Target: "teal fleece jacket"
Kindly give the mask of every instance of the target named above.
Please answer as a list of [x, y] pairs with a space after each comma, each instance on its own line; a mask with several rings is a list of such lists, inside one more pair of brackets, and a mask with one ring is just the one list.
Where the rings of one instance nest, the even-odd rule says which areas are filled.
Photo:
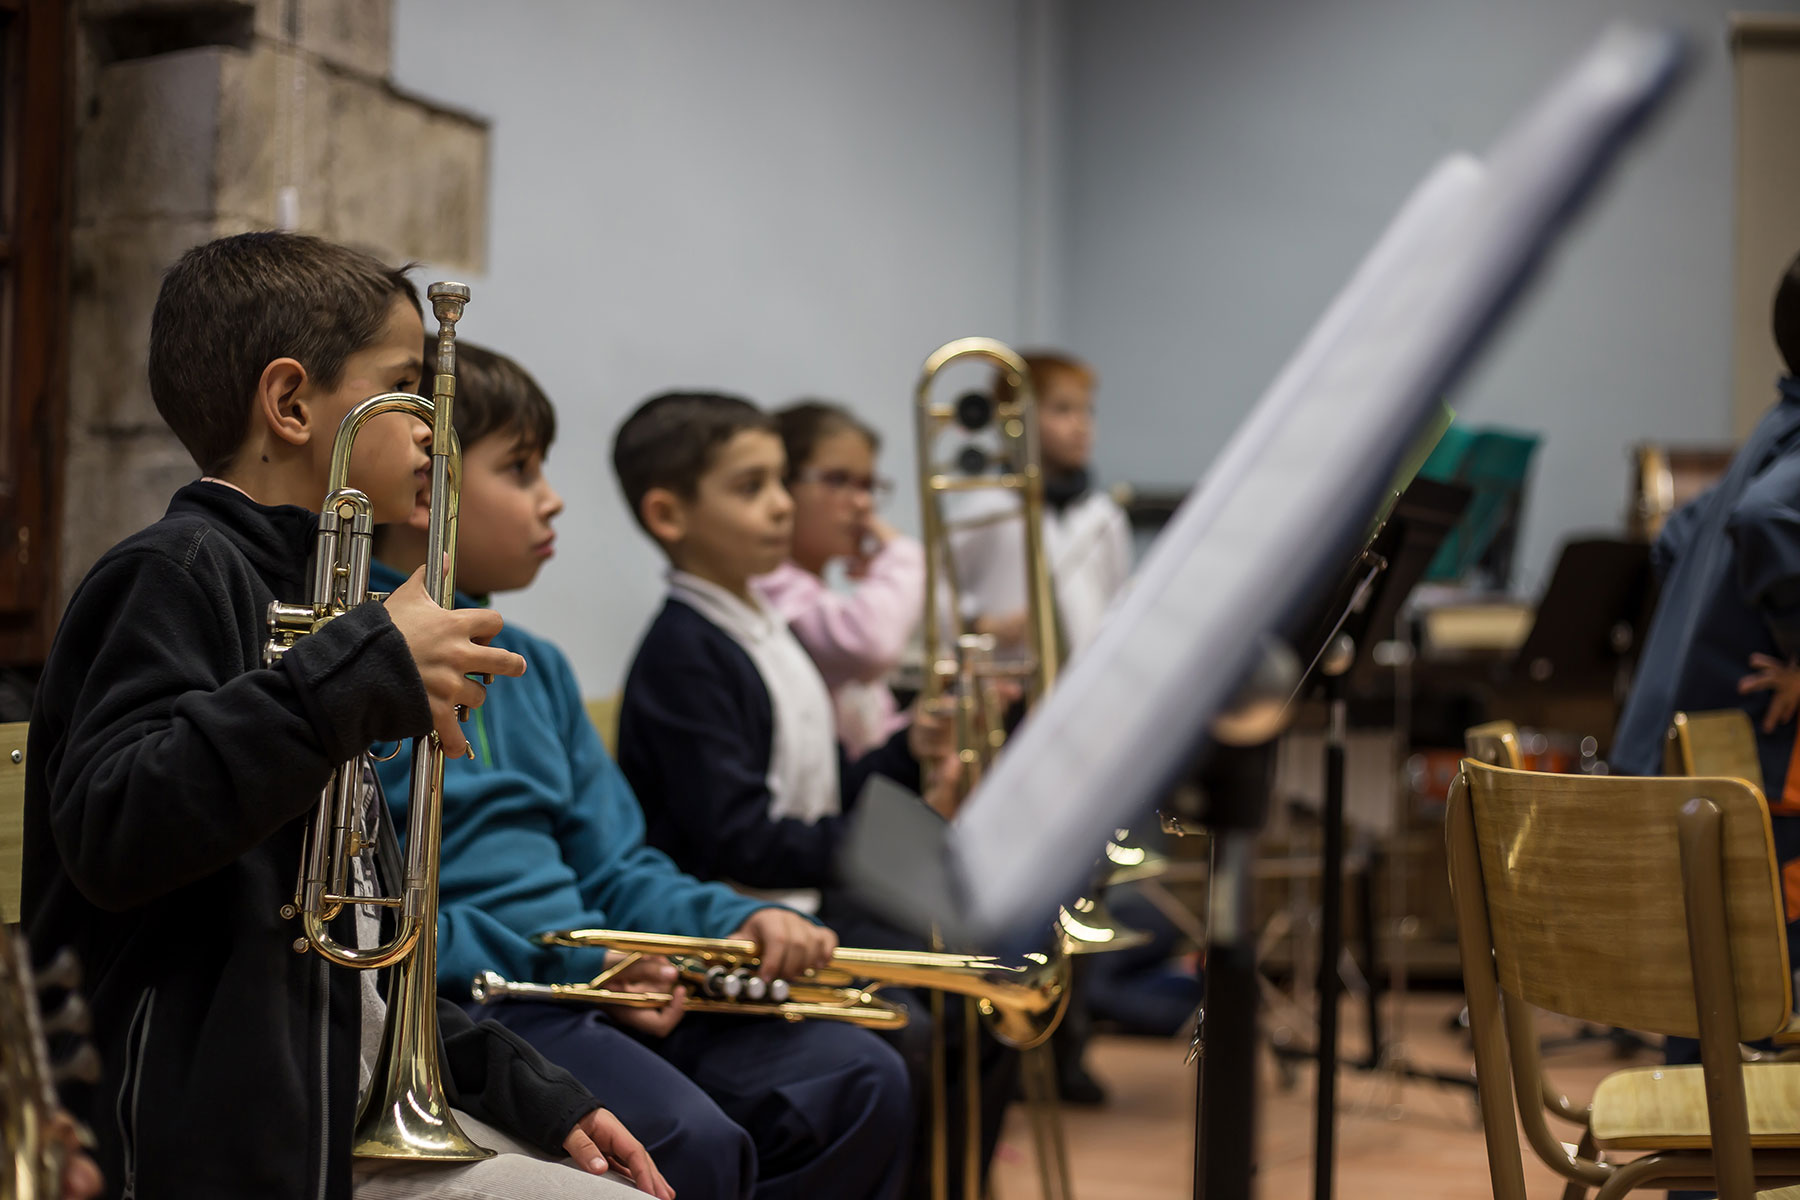
[[[548, 983], [588, 980], [603, 968], [603, 951], [538, 946], [530, 935], [551, 930], [597, 926], [702, 937], [726, 937], [767, 902], [746, 899], [723, 884], [703, 882], [681, 872], [665, 854], [644, 844], [645, 822], [638, 802], [589, 720], [578, 683], [567, 659], [553, 644], [509, 624], [492, 643], [523, 655], [528, 671], [521, 678], [497, 678], [465, 728], [477, 758], [446, 761], [437, 976], [440, 992], [455, 1000], [468, 1000], [470, 981], [488, 968], [513, 979]], [[405, 830], [411, 758], [410, 743], [377, 770], [400, 829]], [[398, 587], [405, 578], [376, 562], [370, 586], [385, 591]], [[458, 608], [477, 604], [459, 593]]]

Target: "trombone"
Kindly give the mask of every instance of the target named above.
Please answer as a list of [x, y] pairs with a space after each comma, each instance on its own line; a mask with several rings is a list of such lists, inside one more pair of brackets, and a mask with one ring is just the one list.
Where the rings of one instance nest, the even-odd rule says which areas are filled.
[[958, 953], [839, 948], [827, 965], [796, 980], [763, 981], [755, 973], [761, 964], [755, 943], [743, 940], [656, 935], [600, 929], [578, 929], [540, 934], [534, 939], [544, 945], [608, 949], [624, 956], [588, 984], [537, 984], [508, 981], [489, 970], [473, 980], [472, 995], [484, 1005], [512, 998], [661, 1008], [674, 1001], [671, 993], [626, 991], [606, 986], [618, 973], [645, 955], [667, 957], [696, 992], [688, 1010], [776, 1016], [792, 1021], [811, 1018], [836, 1019], [875, 1029], [899, 1029], [908, 1023], [907, 1009], [877, 995], [886, 986], [960, 994], [974, 999], [995, 1037], [1013, 1048], [1028, 1049], [1044, 1042], [1059, 1023], [1069, 1000], [1069, 961], [1058, 947], [1013, 959]]
[[[338, 767], [324, 791], [306, 838], [294, 902], [282, 908], [282, 916], [302, 923], [295, 951], [312, 950], [334, 965], [367, 970], [399, 965], [389, 982], [387, 1019], [371, 1085], [358, 1114], [351, 1150], [355, 1157], [468, 1163], [494, 1155], [468, 1138], [456, 1123], [442, 1085], [435, 1004], [437, 893], [441, 848], [443, 751], [435, 732], [415, 740], [404, 883], [398, 896], [353, 895], [350, 862], [373, 844], [359, 813], [367, 755]], [[452, 416], [455, 391], [455, 329], [471, 293], [462, 283], [432, 283], [427, 292], [439, 324], [433, 398], [390, 392], [363, 401], [345, 417], [336, 434], [315, 549], [309, 604], [272, 603], [263, 663], [272, 667], [300, 640], [367, 599], [373, 530], [373, 508], [368, 496], [348, 483], [354, 439], [371, 419], [389, 412], [405, 412], [432, 426], [430, 517], [425, 582], [427, 591], [443, 608], [454, 606], [454, 570], [461, 462]], [[327, 925], [348, 905], [396, 909], [397, 932], [373, 949], [347, 946], [333, 938]]]
[[[938, 712], [949, 706], [962, 772], [959, 790], [965, 797], [975, 787], [1005, 740], [1004, 713], [997, 686], [1004, 679], [1021, 685], [1027, 705], [1036, 701], [1054, 681], [1060, 664], [1050, 581], [1042, 545], [1043, 484], [1038, 449], [1037, 409], [1026, 363], [1013, 349], [992, 338], [970, 337], [949, 342], [932, 352], [923, 364], [914, 397], [922, 534], [926, 566], [921, 709]], [[1004, 661], [991, 635], [966, 630], [963, 615], [964, 596], [951, 541], [955, 532], [1021, 517], [1026, 583], [1024, 658]], [[971, 390], [949, 404], [933, 399], [933, 385], [944, 368], [972, 359], [996, 366], [1008, 387], [1004, 399]], [[1017, 494], [1018, 508], [953, 520], [944, 510], [944, 498], [984, 491]], [[967, 435], [991, 433], [1000, 445], [996, 452], [966, 443], [949, 471], [933, 452], [940, 437], [955, 427]]]

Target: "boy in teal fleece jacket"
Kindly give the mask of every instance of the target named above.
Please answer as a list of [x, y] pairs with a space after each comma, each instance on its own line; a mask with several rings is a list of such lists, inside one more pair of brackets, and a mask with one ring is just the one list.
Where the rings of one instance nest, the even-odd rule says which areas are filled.
[[[442, 994], [469, 1003], [471, 979], [484, 970], [539, 983], [586, 981], [604, 969], [604, 951], [539, 946], [532, 935], [561, 928], [602, 927], [757, 941], [769, 976], [793, 976], [830, 958], [836, 937], [798, 913], [683, 874], [664, 854], [645, 845], [642, 810], [589, 720], [574, 671], [554, 644], [509, 625], [494, 641], [527, 659], [526, 676], [494, 683], [467, 730], [476, 757], [446, 763], [437, 979]], [[676, 1002], [658, 1011], [510, 1001], [483, 1009], [575, 1075], [643, 1141], [679, 1195], [730, 1197], [887, 1197], [897, 1194], [911, 1141], [911, 1102], [903, 1063], [882, 1038], [840, 1023], [685, 1013], [672, 968], [660, 960], [635, 967], [628, 987], [676, 993]], [[563, 506], [542, 471], [555, 428], [554, 409], [533, 380], [510, 359], [465, 343], [459, 349], [458, 430], [464, 466], [458, 551], [459, 607], [529, 584], [554, 551], [551, 524]], [[370, 586], [394, 587], [425, 553], [423, 513], [384, 532]], [[380, 766], [381, 783], [403, 823], [411, 764], [403, 754]]]

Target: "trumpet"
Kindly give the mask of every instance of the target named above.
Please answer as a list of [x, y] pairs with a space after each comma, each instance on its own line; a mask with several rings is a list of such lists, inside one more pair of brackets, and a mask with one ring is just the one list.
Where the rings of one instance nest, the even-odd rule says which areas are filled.
[[624, 956], [589, 984], [538, 984], [509, 981], [490, 970], [474, 979], [473, 999], [485, 1005], [511, 998], [663, 1008], [674, 1000], [671, 993], [626, 991], [606, 986], [619, 972], [646, 955], [668, 957], [697, 993], [688, 1003], [689, 1010], [777, 1016], [792, 1021], [811, 1018], [842, 1020], [875, 1029], [898, 1029], [908, 1022], [907, 1010], [877, 994], [887, 986], [955, 993], [974, 999], [997, 1040], [1025, 1050], [1045, 1042], [1060, 1021], [1069, 999], [1069, 962], [1058, 946], [1011, 960], [976, 954], [840, 948], [827, 965], [798, 980], [777, 980], [766, 984], [754, 973], [761, 964], [753, 941], [645, 934], [601, 929], [577, 929], [537, 935], [540, 945], [613, 949]]
[[[435, 1004], [437, 893], [441, 848], [443, 752], [435, 732], [415, 740], [404, 881], [397, 896], [353, 895], [350, 863], [373, 843], [358, 811], [367, 755], [340, 766], [324, 790], [307, 834], [294, 901], [282, 909], [283, 918], [300, 920], [302, 932], [293, 949], [316, 952], [334, 965], [362, 970], [399, 965], [389, 982], [387, 1020], [371, 1086], [358, 1115], [351, 1150], [356, 1157], [468, 1163], [495, 1153], [472, 1142], [456, 1123], [442, 1085]], [[272, 667], [299, 641], [370, 597], [368, 584], [374, 522], [371, 500], [347, 481], [354, 440], [371, 419], [393, 411], [410, 414], [432, 426], [430, 513], [425, 582], [429, 595], [445, 609], [454, 606], [454, 571], [461, 461], [452, 419], [455, 390], [455, 329], [470, 295], [467, 285], [435, 282], [427, 291], [439, 328], [432, 398], [389, 392], [361, 402], [344, 418], [336, 434], [315, 549], [309, 604], [272, 603], [263, 663]], [[357, 904], [397, 910], [396, 934], [373, 949], [345, 946], [331, 935], [328, 925], [344, 908]]]

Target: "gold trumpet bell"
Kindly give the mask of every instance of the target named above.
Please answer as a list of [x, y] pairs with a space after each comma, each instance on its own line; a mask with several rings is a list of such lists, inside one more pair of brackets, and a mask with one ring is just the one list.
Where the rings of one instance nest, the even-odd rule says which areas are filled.
[[1114, 886], [1156, 877], [1166, 873], [1169, 868], [1169, 859], [1161, 853], [1137, 842], [1129, 830], [1119, 829], [1105, 847], [1105, 858], [1108, 868], [1106, 886]]
[[1059, 907], [1056, 922], [1066, 952], [1071, 955], [1093, 954], [1134, 948], [1148, 943], [1152, 937], [1150, 933], [1127, 926], [1113, 916], [1106, 905], [1102, 894], [1093, 898], [1081, 897], [1064, 906]]

